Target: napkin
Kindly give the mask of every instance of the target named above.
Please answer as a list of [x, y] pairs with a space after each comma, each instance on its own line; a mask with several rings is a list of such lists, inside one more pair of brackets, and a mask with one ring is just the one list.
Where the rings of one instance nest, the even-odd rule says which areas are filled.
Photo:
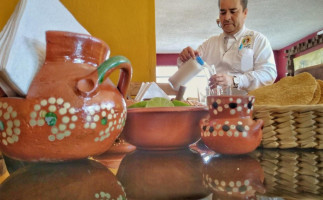
[[30, 85], [35, 75], [43, 64], [45, 58], [46, 48], [46, 43], [45, 32], [48, 30], [53, 30], [74, 32], [86, 34], [89, 34], [86, 29], [82, 27], [68, 10], [57, 0], [20, 0], [10, 18], [0, 34], [0, 86], [8, 96], [15, 96], [20, 95], [24, 97], [27, 93]]
[[147, 83], [142, 83], [142, 84], [135, 98], [135, 101], [141, 101], [145, 99], [150, 99], [156, 97], [162, 97], [167, 99], [170, 100], [169, 96], [154, 82], [145, 82]]

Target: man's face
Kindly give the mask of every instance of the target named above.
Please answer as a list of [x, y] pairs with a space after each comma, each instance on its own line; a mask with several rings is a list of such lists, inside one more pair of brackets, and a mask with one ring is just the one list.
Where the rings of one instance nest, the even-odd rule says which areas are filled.
[[240, 1], [241, 0], [220, 0], [220, 14], [219, 16], [223, 31], [228, 34], [233, 35], [239, 31], [243, 26], [248, 11], [247, 8], [244, 11]]

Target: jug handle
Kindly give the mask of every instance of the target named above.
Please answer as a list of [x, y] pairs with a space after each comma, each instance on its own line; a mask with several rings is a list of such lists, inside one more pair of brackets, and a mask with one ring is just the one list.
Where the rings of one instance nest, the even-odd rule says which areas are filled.
[[262, 119], [258, 119], [257, 118], [255, 127], [257, 128], [261, 128], [262, 129], [264, 122]]
[[95, 95], [98, 89], [98, 87], [114, 70], [119, 69], [121, 70], [117, 86], [118, 90], [119, 90], [123, 97], [126, 97], [127, 90], [130, 84], [131, 79], [132, 75], [132, 68], [130, 62], [126, 57], [122, 56], [115, 56], [110, 58], [105, 61], [93, 72], [87, 76], [82, 78], [77, 81], [76, 86], [77, 91], [83, 96], [88, 97]]

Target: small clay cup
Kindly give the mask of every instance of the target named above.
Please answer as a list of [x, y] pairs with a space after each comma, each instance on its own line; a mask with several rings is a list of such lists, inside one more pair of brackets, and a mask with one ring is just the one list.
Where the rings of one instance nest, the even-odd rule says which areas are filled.
[[248, 153], [256, 149], [260, 144], [262, 137], [262, 132], [263, 120], [259, 119], [255, 121], [252, 118], [253, 105], [255, 98], [252, 96], [207, 96], [207, 103], [209, 111], [209, 115], [200, 121], [200, 125], [201, 137], [206, 146], [215, 151], [222, 154], [243, 154]]

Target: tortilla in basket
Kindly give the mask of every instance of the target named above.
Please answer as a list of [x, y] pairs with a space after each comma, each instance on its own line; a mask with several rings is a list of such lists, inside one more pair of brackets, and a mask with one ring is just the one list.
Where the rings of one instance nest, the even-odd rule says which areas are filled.
[[318, 104], [323, 104], [323, 81], [321, 80], [317, 80], [318, 84], [319, 83], [321, 91], [321, 96], [319, 101]]
[[271, 85], [265, 86], [249, 92], [249, 95], [255, 96], [255, 105], [308, 105], [312, 101], [315, 91], [317, 88], [317, 83], [315, 78], [311, 74], [307, 72], [303, 72], [294, 76], [294, 77], [290, 76], [282, 78], [280, 81]]
[[317, 87], [314, 93], [314, 95], [312, 100], [309, 104], [313, 105], [318, 104], [319, 100], [320, 102], [321, 96], [321, 87], [318, 81], [317, 82]]

